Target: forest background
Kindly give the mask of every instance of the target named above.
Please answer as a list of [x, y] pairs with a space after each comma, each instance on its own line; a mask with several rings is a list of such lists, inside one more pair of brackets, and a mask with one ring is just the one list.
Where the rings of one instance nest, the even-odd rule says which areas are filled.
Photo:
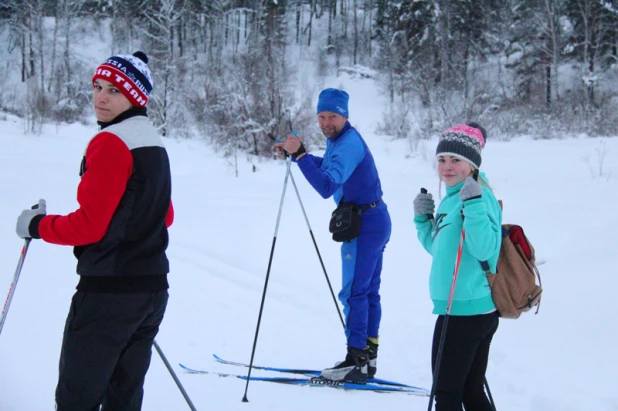
[[90, 79], [96, 66], [112, 54], [130, 54], [139, 49], [148, 53], [155, 86], [149, 105], [149, 115], [164, 137], [204, 139], [231, 159], [243, 154], [258, 161], [274, 154], [267, 133], [285, 135], [290, 121], [311, 146], [323, 142], [315, 121], [315, 100], [326, 78], [346, 74], [352, 77], [368, 77], [377, 80], [389, 104], [374, 107], [382, 116], [375, 133], [407, 140], [413, 152], [419, 142], [460, 121], [477, 121], [492, 131], [491, 138], [506, 139], [521, 135], [550, 139], [583, 134], [589, 136], [618, 136], [618, 0], [152, 0], [6, 0], [0, 7], [0, 115], [13, 114], [24, 119], [25, 132], [39, 133], [43, 124], [93, 123]]

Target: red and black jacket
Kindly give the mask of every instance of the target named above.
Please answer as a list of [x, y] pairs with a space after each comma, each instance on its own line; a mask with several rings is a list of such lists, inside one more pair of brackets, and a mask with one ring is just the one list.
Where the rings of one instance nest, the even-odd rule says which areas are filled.
[[51, 243], [74, 246], [74, 253], [78, 260], [77, 272], [81, 277], [77, 289], [81, 291], [98, 292], [135, 292], [156, 291], [168, 288], [167, 279], [169, 264], [165, 251], [168, 245], [168, 228], [173, 222], [174, 214], [171, 198], [171, 176], [169, 159], [160, 137], [145, 115], [145, 109], [130, 109], [109, 124], [103, 124], [103, 129], [88, 143], [80, 171], [81, 181], [77, 189], [78, 210], [65, 216], [50, 215], [34, 220], [30, 226], [30, 234]]

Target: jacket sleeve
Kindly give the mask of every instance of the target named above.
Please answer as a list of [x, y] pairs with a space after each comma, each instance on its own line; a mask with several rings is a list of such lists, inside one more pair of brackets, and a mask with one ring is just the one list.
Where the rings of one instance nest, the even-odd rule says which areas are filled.
[[167, 229], [168, 228], [173, 224], [174, 220], [174, 209], [172, 201], [170, 200], [169, 208], [168, 209], [165, 221]]
[[464, 203], [463, 212], [464, 216], [463, 227], [466, 233], [465, 242], [469, 252], [472, 256], [480, 261], [487, 261], [499, 252], [501, 243], [501, 222], [502, 218], [498, 203], [493, 195], [489, 190], [484, 188], [482, 197], [476, 199], [468, 200]]
[[359, 164], [363, 159], [365, 154], [363, 146], [359, 139], [352, 135], [344, 139], [333, 149], [328, 166], [324, 170], [318, 165], [314, 161], [310, 161], [311, 157], [305, 156], [298, 161], [299, 168], [305, 177], [315, 190], [324, 198], [329, 198], [344, 184]]
[[95, 243], [101, 240], [104, 236], [123, 195], [132, 172], [133, 164], [132, 156], [126, 144], [118, 137], [112, 133], [102, 132], [93, 138], [87, 148], [85, 155], [86, 170], [83, 175], [77, 190], [77, 199], [79, 206], [77, 210], [65, 216], [55, 215], [49, 215], [42, 219], [39, 226], [39, 233], [42, 239], [50, 243], [73, 246], [85, 245]]
[[[323, 157], [317, 156], [307, 153], [306, 155], [301, 158], [301, 161], [303, 157], [304, 158], [310, 159], [318, 168], [322, 166], [321, 165], [323, 161]], [[298, 163], [299, 161], [293, 158], [292, 161]]]
[[417, 235], [420, 242], [426, 251], [431, 255], [432, 253], [433, 238], [432, 237], [432, 228], [433, 230], [432, 222], [426, 214], [421, 216], [415, 216], [414, 221], [417, 231]]

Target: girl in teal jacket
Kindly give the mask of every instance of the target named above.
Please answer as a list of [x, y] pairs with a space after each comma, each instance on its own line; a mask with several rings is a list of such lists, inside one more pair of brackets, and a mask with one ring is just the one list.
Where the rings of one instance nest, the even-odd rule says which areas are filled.
[[479, 173], [478, 182], [472, 175], [481, 165], [481, 151], [485, 144], [486, 131], [475, 122], [447, 129], [441, 136], [436, 152], [440, 180], [446, 184], [446, 194], [434, 216], [435, 204], [431, 194], [421, 192], [414, 200], [414, 220], [420, 242], [433, 258], [430, 276], [430, 296], [434, 305], [433, 313], [438, 315], [434, 331], [432, 353], [432, 368], [435, 373], [439, 342], [442, 331], [456, 263], [459, 244], [463, 229], [465, 236], [450, 312], [438, 379], [435, 383], [436, 411], [460, 411], [464, 405], [467, 411], [491, 411], [491, 405], [484, 391], [484, 384], [490, 344], [498, 325], [498, 313], [491, 297], [491, 291], [480, 262], [486, 260], [495, 273], [501, 242], [502, 215], [500, 206], [491, 189], [484, 173]]

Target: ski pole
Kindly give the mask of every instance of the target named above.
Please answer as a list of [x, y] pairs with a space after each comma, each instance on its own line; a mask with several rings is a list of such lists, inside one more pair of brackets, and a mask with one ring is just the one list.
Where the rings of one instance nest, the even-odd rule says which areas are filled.
[[1, 334], [8, 312], [19, 278], [26, 256], [31, 240], [31, 238], [26, 238], [24, 242], [21, 253], [13, 279], [9, 289], [9, 291], [3, 307], [1, 316], [0, 321], [0, 332]]
[[197, 411], [191, 400], [178, 378], [164, 354], [157, 342], [153, 339], [153, 344], [155, 348], [175, 382], [177, 386], [181, 392], [189, 407], [193, 411]]
[[345, 323], [338, 304], [328, 275], [324, 264], [316, 241], [311, 227], [303, 204], [298, 190], [293, 176], [290, 172], [290, 177], [303, 213], [307, 226], [317, 254], [327, 283], [338, 314], [342, 325], [345, 330]]
[[[293, 186], [307, 225], [311, 238], [323, 271], [325, 276], [326, 281], [328, 286], [334, 303], [343, 328], [345, 329], [345, 323], [335, 296], [333, 288], [328, 275], [316, 241], [308, 218], [298, 189], [293, 176], [289, 169], [290, 176]], [[292, 128], [291, 120], [288, 120], [288, 124], [290, 128], [292, 134], [296, 135]], [[268, 136], [276, 142], [280, 142], [273, 135], [269, 133]]]
[[248, 402], [247, 394], [254, 358], [261, 321], [265, 300], [272, 263], [278, 232], [285, 195], [287, 187], [288, 179], [290, 175], [291, 160], [292, 156], [288, 156], [287, 160], [286, 171], [280, 203], [278, 211], [275, 229], [268, 264], [261, 302], [258, 317], [254, 339], [248, 372], [245, 390], [242, 402]]
[[465, 231], [462, 227], [462, 230], [457, 253], [456, 262], [451, 286], [444, 319], [440, 338], [434, 371], [433, 379], [428, 408], [428, 411], [431, 411], [433, 407], [433, 403], [435, 395], [435, 390], [438, 379], [446, 334], [447, 327], [453, 298], [460, 265], [465, 237]]
[[486, 376], [484, 382], [485, 383], [485, 387], [489, 398], [492, 409], [492, 411], [497, 411], [496, 408], [494, 400], [489, 387]]

